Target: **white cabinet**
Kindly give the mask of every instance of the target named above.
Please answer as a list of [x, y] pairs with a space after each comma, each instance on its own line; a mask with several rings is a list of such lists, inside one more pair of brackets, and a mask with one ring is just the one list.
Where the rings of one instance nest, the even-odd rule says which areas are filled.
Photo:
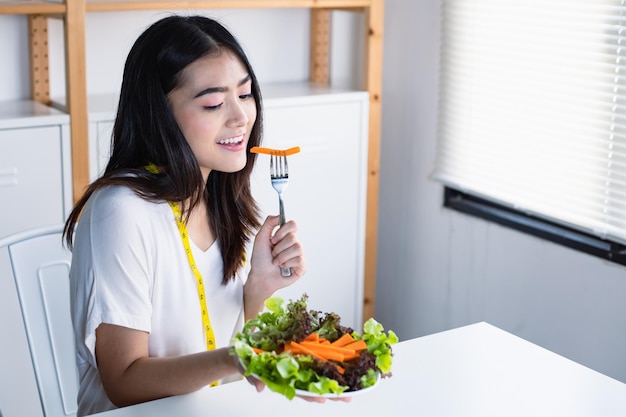
[[[280, 149], [301, 146], [301, 152], [288, 157], [289, 167], [289, 185], [284, 193], [286, 218], [296, 220], [299, 227], [299, 236], [305, 246], [309, 268], [307, 274], [295, 284], [279, 292], [286, 299], [299, 298], [302, 293], [308, 293], [310, 308], [327, 312], [332, 311], [340, 314], [343, 323], [359, 330], [362, 320], [364, 265], [366, 184], [367, 179], [368, 97], [367, 92], [344, 92], [321, 87], [300, 84], [289, 86], [269, 86], [263, 89], [265, 108], [264, 146]], [[257, 158], [252, 184], [254, 195], [265, 214], [278, 214], [278, 196], [271, 186], [269, 174], [269, 156], [260, 154]]]
[[109, 158], [114, 120], [116, 115], [117, 97], [113, 95], [93, 95], [89, 97], [89, 155], [90, 181], [93, 181], [103, 173]]
[[48, 225], [62, 224], [71, 207], [71, 180], [69, 126], [69, 117], [64, 113], [31, 101], [12, 102], [0, 103], [0, 203], [2, 207], [2, 215], [0, 219], [0, 238], [28, 229]]
[[[332, 311], [341, 315], [344, 324], [360, 329], [362, 321], [364, 266], [365, 222], [369, 99], [367, 92], [342, 90], [305, 83], [262, 86], [265, 113], [263, 146], [283, 149], [295, 146], [301, 146], [301, 153], [289, 157], [289, 185], [284, 195], [287, 218], [296, 220], [299, 226], [299, 235], [307, 251], [309, 271], [299, 282], [278, 293], [286, 299], [298, 298], [304, 293], [309, 294], [309, 307], [323, 311]], [[107, 161], [114, 114], [111, 98], [95, 97], [90, 100], [90, 158], [92, 169], [92, 179], [104, 169]], [[252, 180], [253, 193], [265, 215], [278, 213], [278, 198], [269, 181], [269, 156], [259, 154]]]

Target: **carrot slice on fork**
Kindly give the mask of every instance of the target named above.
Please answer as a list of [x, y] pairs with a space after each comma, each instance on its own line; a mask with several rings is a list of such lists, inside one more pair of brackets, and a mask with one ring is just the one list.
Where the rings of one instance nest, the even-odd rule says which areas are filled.
[[250, 152], [253, 153], [265, 154], [279, 156], [288, 156], [300, 152], [300, 146], [289, 148], [284, 150], [262, 147], [255, 147], [251, 148]]

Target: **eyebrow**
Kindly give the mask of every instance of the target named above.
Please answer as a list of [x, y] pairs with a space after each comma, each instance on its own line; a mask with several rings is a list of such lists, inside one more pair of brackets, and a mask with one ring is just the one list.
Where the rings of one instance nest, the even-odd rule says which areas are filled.
[[[210, 87], [201, 91], [194, 96], [194, 98], [197, 98], [204, 95], [215, 93], [222, 93], [228, 91], [228, 87]], [[247, 83], [252, 79], [248, 73], [243, 79], [238, 82], [237, 86], [239, 87]]]

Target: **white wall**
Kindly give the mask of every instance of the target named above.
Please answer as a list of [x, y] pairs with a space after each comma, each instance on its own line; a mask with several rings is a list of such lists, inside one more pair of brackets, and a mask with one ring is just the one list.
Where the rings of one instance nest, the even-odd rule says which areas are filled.
[[442, 208], [442, 187], [428, 178], [433, 168], [437, 130], [438, 54], [440, 22], [440, 0], [402, 1], [387, 0], [385, 12], [385, 52], [382, 135], [376, 316], [388, 327], [397, 330], [401, 338], [411, 338], [479, 321], [486, 321], [626, 383], [626, 268], [480, 220]]
[[23, 16], [0, 15], [0, 55], [1, 59], [0, 68], [0, 101], [23, 98], [30, 96], [29, 89], [28, 56], [27, 19]]

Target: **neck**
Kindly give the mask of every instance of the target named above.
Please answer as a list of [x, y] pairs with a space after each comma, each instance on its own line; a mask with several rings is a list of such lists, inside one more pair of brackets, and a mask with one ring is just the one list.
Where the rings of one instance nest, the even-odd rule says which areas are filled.
[[205, 184], [207, 183], [208, 177], [211, 171], [210, 169], [205, 169], [207, 168], [200, 167], [201, 174], [203, 178]]
[[203, 199], [190, 213], [187, 224], [187, 228], [189, 236], [198, 247], [204, 251], [208, 249], [213, 243], [215, 239], [214, 235], [209, 223], [206, 204]]

